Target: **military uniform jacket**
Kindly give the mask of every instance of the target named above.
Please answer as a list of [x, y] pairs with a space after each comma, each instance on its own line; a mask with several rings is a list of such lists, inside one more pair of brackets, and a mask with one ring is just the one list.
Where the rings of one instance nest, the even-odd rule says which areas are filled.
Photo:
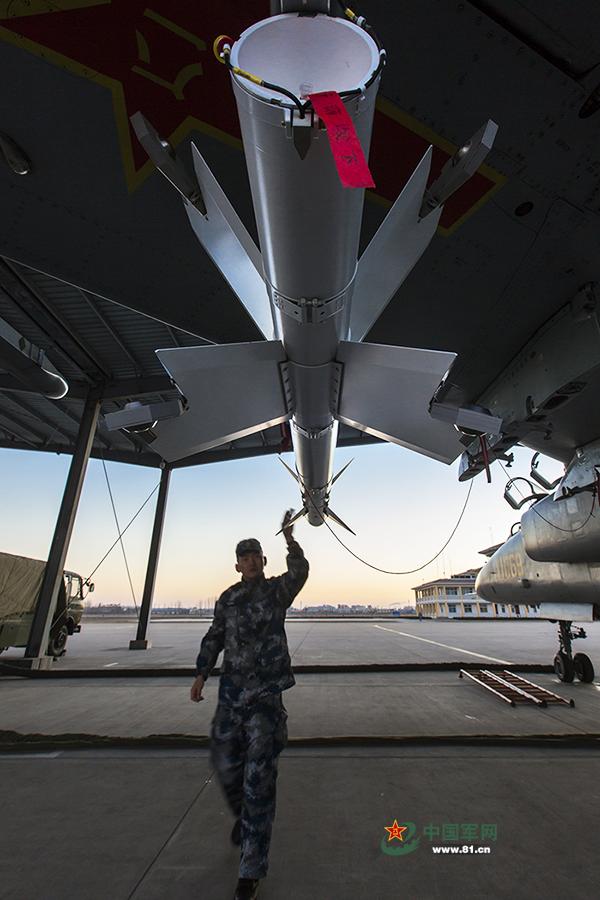
[[238, 582], [224, 591], [216, 602], [213, 622], [202, 641], [196, 663], [196, 672], [206, 680], [215, 664], [220, 651], [224, 650], [219, 690], [219, 702], [231, 706], [244, 705], [266, 695], [279, 693], [295, 684], [284, 626], [287, 611], [308, 578], [309, 565], [299, 544], [291, 540], [287, 557], [287, 572], [280, 576]]

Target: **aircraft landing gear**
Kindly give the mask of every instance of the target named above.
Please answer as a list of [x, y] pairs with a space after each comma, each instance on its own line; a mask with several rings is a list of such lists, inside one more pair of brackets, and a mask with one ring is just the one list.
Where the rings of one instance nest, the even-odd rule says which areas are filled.
[[572, 654], [572, 641], [576, 639], [583, 639], [587, 637], [585, 630], [581, 627], [572, 628], [572, 622], [561, 620], [559, 624], [559, 650], [554, 659], [554, 670], [559, 679], [567, 684], [573, 682], [575, 676], [584, 683], [591, 683], [594, 678], [594, 670], [591, 660], [586, 654], [580, 653]]

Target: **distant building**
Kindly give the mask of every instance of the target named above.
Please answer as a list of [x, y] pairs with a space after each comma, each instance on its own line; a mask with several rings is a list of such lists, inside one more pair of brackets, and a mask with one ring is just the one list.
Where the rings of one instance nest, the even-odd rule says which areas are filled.
[[[460, 617], [479, 615], [478, 605], [479, 600], [473, 600], [475, 580], [478, 570], [474, 569], [448, 577], [427, 582], [413, 588], [415, 595], [417, 615], [421, 614], [430, 617]], [[469, 602], [464, 602], [467, 597]], [[481, 602], [487, 607], [487, 603]]]
[[434, 618], [479, 618], [483, 619], [498, 618], [526, 618], [538, 616], [538, 608], [524, 605], [514, 607], [507, 604], [488, 602], [478, 597], [475, 591], [475, 582], [479, 569], [470, 569], [464, 572], [444, 578], [424, 583], [412, 589], [415, 593], [417, 614]]

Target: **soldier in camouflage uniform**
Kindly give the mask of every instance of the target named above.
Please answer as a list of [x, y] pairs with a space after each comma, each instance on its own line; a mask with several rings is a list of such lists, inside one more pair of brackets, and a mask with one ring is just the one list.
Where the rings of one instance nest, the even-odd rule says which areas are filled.
[[288, 546], [287, 572], [279, 577], [265, 578], [263, 570], [267, 560], [257, 539], [245, 539], [236, 546], [236, 569], [243, 577], [220, 596], [215, 606], [213, 623], [202, 641], [196, 663], [197, 677], [191, 689], [191, 700], [202, 700], [202, 688], [216, 662], [219, 652], [224, 649], [219, 689], [219, 700], [211, 728], [211, 758], [229, 806], [236, 818], [231, 837], [234, 844], [241, 844], [239, 879], [234, 900], [251, 900], [257, 896], [258, 881], [267, 875], [270, 838], [275, 811], [278, 756], [287, 744], [287, 712], [280, 693], [295, 684], [284, 627], [286, 612], [307, 579], [309, 565], [288, 524], [292, 511], [288, 511], [281, 526]]

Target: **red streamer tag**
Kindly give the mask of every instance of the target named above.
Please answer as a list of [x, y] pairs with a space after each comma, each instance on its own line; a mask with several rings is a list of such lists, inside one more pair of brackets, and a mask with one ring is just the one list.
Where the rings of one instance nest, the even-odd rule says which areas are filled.
[[354, 188], [374, 188], [375, 185], [351, 119], [338, 93], [334, 91], [328, 91], [319, 93], [308, 95], [316, 114], [325, 122], [327, 133], [337, 170], [343, 186]]

